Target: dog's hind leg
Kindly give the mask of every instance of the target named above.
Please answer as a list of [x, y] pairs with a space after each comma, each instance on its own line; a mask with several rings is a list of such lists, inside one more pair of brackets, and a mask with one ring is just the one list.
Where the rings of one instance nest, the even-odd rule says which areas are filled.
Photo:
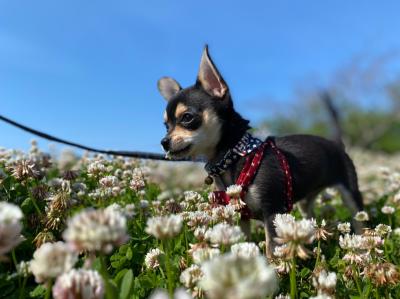
[[297, 203], [299, 210], [303, 218], [312, 218], [315, 216], [314, 213], [314, 204], [318, 193], [314, 193], [309, 195], [308, 195], [303, 199]]
[[362, 223], [354, 220], [354, 215], [359, 211], [363, 210], [363, 201], [361, 193], [359, 190], [356, 171], [353, 163], [347, 154], [345, 154], [345, 172], [344, 179], [342, 183], [338, 188], [342, 196], [343, 201], [348, 208], [349, 208], [351, 212], [353, 217], [352, 222], [355, 232], [358, 234], [362, 233], [363, 227]]
[[347, 208], [349, 209], [352, 215], [352, 225], [354, 229], [355, 233], [360, 234], [362, 233], [364, 227], [361, 222], [355, 220], [354, 218], [355, 214], [361, 210], [363, 210], [357, 204], [355, 198], [353, 194], [347, 187], [343, 185], [339, 185], [338, 188], [341, 194], [342, 199]]
[[241, 220], [240, 223], [240, 227], [242, 231], [246, 237], [247, 241], [251, 241], [251, 225], [250, 220]]

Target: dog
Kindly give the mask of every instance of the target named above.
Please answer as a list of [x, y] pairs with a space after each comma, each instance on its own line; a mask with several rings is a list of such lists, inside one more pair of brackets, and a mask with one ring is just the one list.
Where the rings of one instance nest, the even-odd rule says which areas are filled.
[[[193, 86], [183, 88], [171, 77], [163, 77], [158, 82], [158, 88], [161, 94], [168, 102], [164, 115], [167, 134], [161, 141], [161, 145], [171, 158], [176, 159], [187, 157], [194, 159], [201, 157], [207, 161], [206, 168], [214, 181], [217, 190], [224, 190], [235, 183], [245, 164], [247, 153], [236, 155], [221, 167], [223, 171], [209, 172], [213, 167], [220, 164], [232, 150], [239, 146], [259, 148], [260, 143], [248, 133], [249, 121], [245, 119], [235, 110], [228, 86], [213, 62], [206, 46], [202, 55], [196, 82]], [[267, 246], [267, 255], [271, 257], [274, 246], [273, 240], [275, 235], [273, 221], [276, 214], [287, 212], [287, 177], [277, 156], [277, 150], [282, 154], [290, 170], [291, 201], [301, 203], [302, 210], [311, 215], [313, 201], [318, 193], [326, 187], [339, 185], [344, 202], [353, 214], [363, 209], [363, 199], [358, 187], [357, 175], [352, 161], [345, 151], [342, 143], [311, 135], [291, 135], [273, 138], [273, 147], [266, 147], [262, 155], [262, 159], [243, 199], [251, 213], [251, 218], [260, 220], [264, 223]], [[353, 225], [357, 231], [361, 230], [360, 225], [354, 221]]]

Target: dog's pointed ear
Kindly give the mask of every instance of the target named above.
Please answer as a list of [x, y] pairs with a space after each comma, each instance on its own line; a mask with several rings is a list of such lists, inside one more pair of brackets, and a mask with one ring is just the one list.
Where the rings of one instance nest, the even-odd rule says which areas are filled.
[[160, 79], [159, 79], [157, 84], [158, 88], [159, 91], [164, 98], [168, 101], [173, 97], [182, 89], [178, 82], [173, 79], [169, 77], [164, 77]]
[[228, 86], [227, 85], [214, 64], [211, 59], [208, 52], [208, 46], [206, 45], [203, 51], [201, 60], [200, 65], [197, 81], [204, 89], [207, 93], [218, 98], [223, 98], [228, 90]]

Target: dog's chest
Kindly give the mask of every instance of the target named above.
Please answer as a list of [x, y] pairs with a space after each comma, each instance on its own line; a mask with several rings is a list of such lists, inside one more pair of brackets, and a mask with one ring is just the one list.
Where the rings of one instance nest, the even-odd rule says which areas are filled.
[[[253, 213], [255, 215], [259, 214], [261, 207], [261, 201], [262, 197], [256, 184], [252, 183], [248, 188], [244, 199], [243, 199]], [[227, 170], [222, 174], [214, 178], [215, 187], [217, 191], [226, 191], [227, 187], [235, 184], [234, 178], [231, 170]]]

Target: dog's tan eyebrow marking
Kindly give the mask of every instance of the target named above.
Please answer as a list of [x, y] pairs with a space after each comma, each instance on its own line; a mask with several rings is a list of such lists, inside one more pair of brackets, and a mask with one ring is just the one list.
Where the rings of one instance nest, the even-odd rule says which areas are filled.
[[178, 119], [180, 116], [181, 115], [188, 110], [188, 107], [185, 105], [181, 103], [179, 103], [176, 108], [175, 113], [175, 117]]

